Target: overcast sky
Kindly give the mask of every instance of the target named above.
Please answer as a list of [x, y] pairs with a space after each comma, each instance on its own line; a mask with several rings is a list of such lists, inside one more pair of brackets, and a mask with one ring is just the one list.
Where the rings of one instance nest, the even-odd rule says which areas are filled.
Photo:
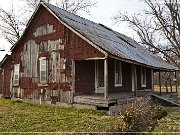
[[[119, 25], [115, 25], [112, 19], [113, 15], [114, 15], [119, 11], [123, 12], [127, 12], [130, 14], [141, 12], [142, 10], [147, 8], [143, 1], [144, 0], [91, 0], [98, 2], [96, 7], [92, 8], [91, 11], [91, 16], [90, 16], [85, 13], [81, 13], [80, 17], [81, 16], [94, 22], [103, 24], [119, 32], [131, 37], [136, 38], [134, 33], [128, 27], [126, 23], [123, 23]], [[0, 7], [6, 10], [8, 10], [12, 5], [11, 3], [13, 2], [13, 6], [16, 7], [16, 10], [19, 10], [19, 7], [23, 5], [23, 4], [22, 0], [6, 0], [3, 2], [1, 2]], [[1, 37], [0, 38], [0, 49], [3, 48], [7, 49], [6, 50], [6, 52], [4, 52], [0, 51], [0, 59], [1, 61], [4, 56], [9, 50], [11, 46], [10, 44], [6, 42], [6, 40]]]

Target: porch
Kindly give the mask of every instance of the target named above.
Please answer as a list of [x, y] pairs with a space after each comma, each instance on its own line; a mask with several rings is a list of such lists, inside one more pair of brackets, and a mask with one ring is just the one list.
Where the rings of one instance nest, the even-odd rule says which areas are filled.
[[135, 97], [135, 93], [131, 92], [114, 93], [108, 94], [108, 97], [106, 98], [104, 98], [104, 94], [95, 94], [91, 95], [85, 94], [76, 94], [74, 97], [74, 103], [80, 104], [84, 104], [91, 105], [99, 107], [107, 107], [117, 104], [117, 105], [121, 105], [126, 104], [133, 101], [135, 98], [139, 97], [146, 96], [152, 92], [150, 91], [138, 91]]
[[73, 72], [74, 76], [73, 89], [73, 102], [79, 104], [84, 104], [91, 105], [99, 107], [108, 107], [115, 104], [121, 105], [130, 102], [138, 97], [146, 96], [154, 91], [154, 71], [152, 68], [146, 67], [142, 65], [137, 65], [130, 63], [111, 58], [104, 58], [106, 59], [91, 60], [73, 61]]

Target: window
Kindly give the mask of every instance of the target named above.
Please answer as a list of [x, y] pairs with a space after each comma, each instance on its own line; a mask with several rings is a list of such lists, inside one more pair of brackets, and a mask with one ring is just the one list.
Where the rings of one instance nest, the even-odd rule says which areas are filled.
[[122, 86], [122, 71], [121, 62], [117, 60], [115, 62], [115, 86]]
[[13, 83], [14, 86], [18, 86], [19, 84], [19, 74], [20, 64], [15, 64], [14, 66], [14, 70]]
[[39, 57], [40, 71], [40, 83], [47, 83], [47, 61], [46, 57], [41, 57], [40, 59]]
[[141, 85], [142, 87], [146, 87], [146, 68], [145, 67], [141, 67]]

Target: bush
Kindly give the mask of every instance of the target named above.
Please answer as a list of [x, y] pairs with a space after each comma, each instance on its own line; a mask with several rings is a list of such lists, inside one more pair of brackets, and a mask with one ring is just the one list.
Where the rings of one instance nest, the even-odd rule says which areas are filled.
[[165, 109], [161, 106], [156, 104], [157, 105], [153, 106], [153, 110], [154, 108], [156, 115], [155, 113], [155, 117], [159, 120], [162, 118], [166, 117], [168, 114], [167, 110]]
[[161, 106], [157, 106], [157, 105], [152, 106], [147, 99], [141, 98], [139, 98], [132, 103], [127, 104], [122, 111], [121, 114], [120, 114], [123, 120], [126, 124], [126, 130], [132, 132], [145, 132], [152, 131], [155, 127], [158, 121], [158, 120], [167, 115], [167, 111], [164, 110], [163, 111]]
[[106, 132], [122, 132], [126, 131], [126, 124], [123, 120], [121, 116], [117, 115], [119, 116], [114, 116], [110, 118], [112, 119], [108, 121], [110, 121], [108, 131]]

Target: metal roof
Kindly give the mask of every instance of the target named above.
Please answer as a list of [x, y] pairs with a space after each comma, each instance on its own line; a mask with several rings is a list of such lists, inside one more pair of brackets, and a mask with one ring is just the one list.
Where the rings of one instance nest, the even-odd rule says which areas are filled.
[[62, 9], [53, 5], [47, 3], [43, 3], [43, 5], [52, 11], [58, 18], [64, 22], [69, 26], [86, 38], [91, 41], [99, 47], [109, 53], [120, 58], [132, 61], [148, 66], [158, 69], [167, 70], [178, 70], [178, 68], [177, 68], [163, 60], [163, 59], [157, 56], [149, 51], [144, 47], [139, 44], [134, 40], [133, 39], [113, 30], [101, 24], [98, 24], [89, 20], [88, 20], [76, 15]]

